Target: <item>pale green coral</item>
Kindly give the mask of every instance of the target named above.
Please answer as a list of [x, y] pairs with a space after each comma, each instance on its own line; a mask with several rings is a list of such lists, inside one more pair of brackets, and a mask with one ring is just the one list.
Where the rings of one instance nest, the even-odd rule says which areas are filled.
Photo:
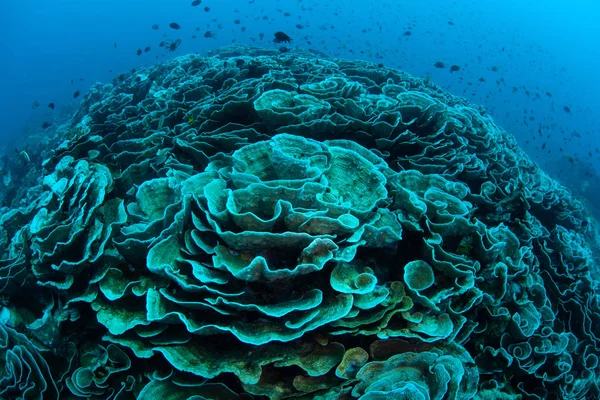
[[42, 183], [33, 185], [25, 201], [0, 214], [0, 293], [5, 301], [0, 317], [7, 371], [1, 390], [9, 398], [150, 398], [442, 399], [597, 398], [600, 336], [596, 328], [600, 310], [590, 275], [593, 264], [582, 204], [545, 175], [482, 110], [416, 77], [365, 62], [325, 59], [297, 50], [288, 53], [232, 46], [207, 57], [189, 55], [123, 76], [113, 85], [96, 85], [85, 98], [62, 142], [46, 154]]

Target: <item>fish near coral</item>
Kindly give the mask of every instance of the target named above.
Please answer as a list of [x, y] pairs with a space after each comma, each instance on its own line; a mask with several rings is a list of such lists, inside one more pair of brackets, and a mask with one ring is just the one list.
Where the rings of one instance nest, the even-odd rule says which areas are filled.
[[279, 31], [274, 33], [274, 37], [273, 42], [276, 43], [290, 43], [292, 40], [293, 39], [283, 32]]
[[27, 163], [31, 161], [29, 154], [24, 150], [20, 151], [16, 148], [15, 147], [15, 152]]
[[179, 47], [182, 42], [182, 40], [181, 39], [177, 39], [177, 40], [171, 43], [168, 47], [169, 51], [173, 52]]

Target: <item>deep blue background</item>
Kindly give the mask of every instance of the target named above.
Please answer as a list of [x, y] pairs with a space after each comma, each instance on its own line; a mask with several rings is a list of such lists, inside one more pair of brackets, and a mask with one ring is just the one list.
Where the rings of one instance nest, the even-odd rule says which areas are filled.
[[[600, 167], [600, 154], [594, 150], [599, 147], [600, 79], [597, 71], [600, 54], [600, 3], [593, 1], [512, 0], [504, 1], [376, 1], [204, 0], [199, 7], [190, 7], [191, 0], [6, 0], [0, 6], [0, 89], [0, 146], [40, 128], [43, 121], [51, 121], [62, 113], [68, 116], [79, 100], [72, 97], [74, 90], [86, 91], [93, 82], [108, 82], [116, 73], [190, 52], [202, 52], [234, 41], [272, 47], [272, 33], [281, 29], [293, 37], [292, 47], [309, 47], [345, 58], [374, 60], [422, 76], [430, 75], [433, 81], [455, 94], [463, 95], [475, 103], [485, 105], [498, 123], [514, 135], [533, 158], [548, 170], [569, 169], [576, 176], [578, 165], [588, 161]], [[170, 54], [157, 46], [165, 38], [183, 40], [181, 48]], [[432, 67], [436, 61], [459, 65], [461, 70], [454, 73]], [[208, 28], [217, 34], [217, 39], [206, 39], [202, 35]], [[150, 52], [137, 57], [136, 49], [151, 46]], [[183, 29], [175, 32], [167, 26], [175, 20]], [[57, 110], [53, 113], [47, 107], [48, 102], [56, 102]], [[34, 100], [41, 102], [38, 110], [31, 109]], [[162, 27], [158, 32], [150, 28], [155, 22]], [[565, 155], [572, 155], [577, 161], [569, 163]], [[562, 109], [566, 105], [573, 111], [570, 115]], [[260, 32], [266, 34], [263, 41], [257, 40]], [[537, 132], [542, 124], [543, 139]], [[545, 151], [538, 149], [547, 141]], [[300, 22], [304, 29], [294, 28]]]

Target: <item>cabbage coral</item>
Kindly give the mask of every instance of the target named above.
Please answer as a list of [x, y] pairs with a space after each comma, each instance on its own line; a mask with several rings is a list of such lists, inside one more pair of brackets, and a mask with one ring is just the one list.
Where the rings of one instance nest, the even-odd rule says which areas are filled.
[[370, 63], [324, 58], [302, 50], [285, 53], [233, 45], [207, 56], [189, 55], [118, 77], [112, 84], [93, 86], [75, 116], [63, 143], [47, 150], [43, 179], [0, 217], [1, 350], [5, 367], [0, 393], [11, 398], [328, 399], [577, 399], [599, 397], [600, 310], [590, 275], [594, 265], [584, 206], [537, 167], [483, 110], [421, 79]]

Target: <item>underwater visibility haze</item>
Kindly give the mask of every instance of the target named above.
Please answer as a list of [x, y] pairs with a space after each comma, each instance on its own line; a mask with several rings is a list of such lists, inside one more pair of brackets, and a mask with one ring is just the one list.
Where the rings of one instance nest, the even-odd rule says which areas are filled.
[[0, 399], [399, 399], [438, 400], [596, 399], [600, 397], [599, 208], [598, 59], [600, 7], [591, 2], [427, 2], [146, 0], [28, 1], [0, 5], [2, 47], [0, 117]]

